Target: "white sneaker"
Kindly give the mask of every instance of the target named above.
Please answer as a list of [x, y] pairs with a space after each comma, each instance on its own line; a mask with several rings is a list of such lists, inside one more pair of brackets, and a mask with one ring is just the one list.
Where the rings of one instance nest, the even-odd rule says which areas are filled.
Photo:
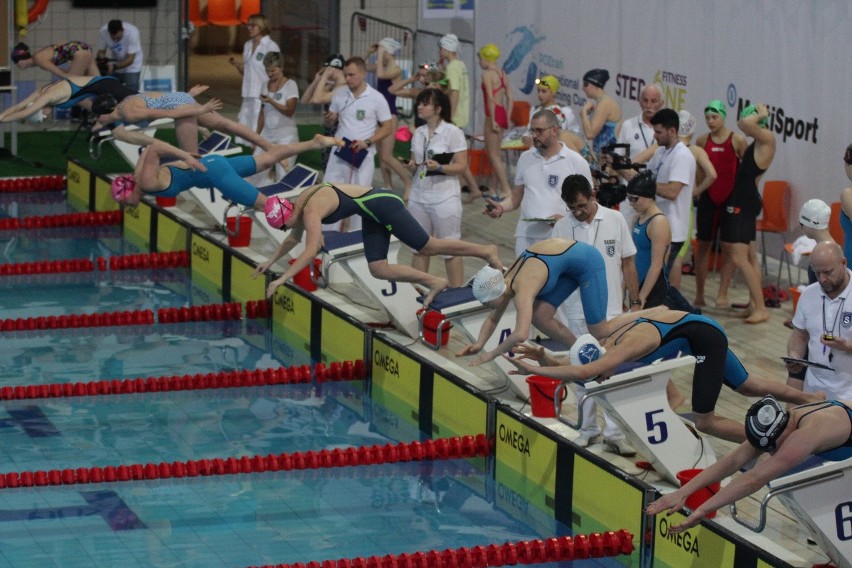
[[636, 455], [635, 449], [627, 443], [626, 439], [620, 438], [606, 438], [603, 442], [604, 448], [606, 451], [625, 457], [631, 457]]
[[581, 431], [579, 436], [572, 441], [581, 448], [586, 448], [597, 443], [601, 442], [602, 438], [602, 434], [599, 432], [595, 434], [589, 433], [591, 432]]

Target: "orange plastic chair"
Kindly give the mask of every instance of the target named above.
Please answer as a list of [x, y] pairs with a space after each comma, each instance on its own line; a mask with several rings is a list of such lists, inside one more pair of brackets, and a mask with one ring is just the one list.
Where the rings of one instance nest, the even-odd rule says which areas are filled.
[[531, 107], [530, 103], [526, 101], [514, 101], [511, 112], [510, 119], [514, 126], [526, 126], [529, 121], [529, 115]]
[[761, 234], [762, 254], [762, 262], [764, 274], [767, 273], [766, 233], [777, 234], [781, 239], [781, 245], [779, 256], [778, 282], [780, 283], [782, 265], [787, 263], [788, 279], [792, 281], [789, 257], [784, 247], [785, 242], [784, 235], [788, 229], [788, 225], [790, 198], [790, 191], [788, 182], [779, 180], [773, 180], [764, 182], [763, 197], [763, 217], [757, 220], [756, 229]]
[[247, 25], [249, 17], [255, 14], [261, 13], [260, 0], [241, 0], [239, 15], [240, 22]]
[[835, 202], [831, 204], [831, 213], [829, 223], [829, 231], [833, 240], [841, 246], [844, 246], [845, 240], [845, 234], [840, 224], [841, 202]]
[[242, 24], [237, 16], [236, 0], [208, 0], [208, 23], [219, 26], [234, 26]]
[[202, 10], [200, 4], [200, 0], [189, 0], [189, 21], [197, 28], [207, 26], [209, 22], [204, 18], [202, 16]]

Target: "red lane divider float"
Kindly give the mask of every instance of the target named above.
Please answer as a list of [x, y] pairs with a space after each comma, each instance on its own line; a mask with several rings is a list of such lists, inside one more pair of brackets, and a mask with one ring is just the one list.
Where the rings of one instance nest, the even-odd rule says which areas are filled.
[[76, 314], [52, 316], [43, 316], [23, 318], [10, 318], [0, 320], [0, 331], [52, 330], [57, 329], [138, 325], [154, 324], [154, 313], [150, 310], [135, 310], [88, 314]]
[[94, 261], [85, 258], [0, 264], [0, 275], [55, 274], [77, 272], [90, 272], [95, 270], [95, 265], [99, 271], [118, 270], [173, 268], [189, 267], [190, 262], [189, 254], [184, 250], [174, 252], [156, 252], [143, 254], [123, 255], [111, 256], [108, 261], [103, 257], [99, 257]]
[[22, 193], [52, 191], [59, 191], [65, 189], [66, 185], [66, 180], [65, 176], [59, 175], [52, 175], [48, 176], [41, 176], [0, 179], [0, 193]]
[[168, 376], [83, 382], [9, 386], [0, 387], [0, 399], [11, 400], [124, 394], [247, 387], [274, 385], [311, 383], [312, 375], [318, 383], [327, 382], [361, 380], [366, 376], [363, 360], [334, 362], [327, 367], [324, 363], [318, 363], [312, 368], [307, 365], [269, 369], [243, 370], [201, 374]]
[[242, 304], [238, 302], [230, 302], [232, 303], [214, 304], [175, 308], [160, 308], [157, 312], [157, 316], [159, 323], [163, 324], [189, 322], [216, 321], [237, 320], [242, 319]]
[[88, 227], [110, 225], [120, 225], [124, 214], [120, 211], [74, 213], [38, 216], [30, 216], [22, 218], [6, 218], [0, 219], [0, 230], [29, 229], [83, 227]]
[[90, 259], [77, 259], [51, 260], [18, 263], [0, 264], [0, 275], [23, 275], [46, 274], [53, 274], [79, 272], [90, 272], [94, 271], [95, 265]]
[[9, 488], [54, 485], [64, 485], [222, 475], [346, 467], [388, 463], [482, 457], [491, 454], [491, 446], [483, 434], [467, 436], [393, 444], [353, 447], [341, 449], [299, 452], [275, 454], [182, 461], [98, 467], [90, 467], [14, 472], [0, 474], [0, 488]]
[[566, 536], [470, 547], [393, 555], [364, 557], [317, 562], [265, 565], [261, 568], [480, 568], [522, 564], [533, 564], [630, 555], [634, 551], [633, 536], [628, 530], [623, 530], [585, 535]]

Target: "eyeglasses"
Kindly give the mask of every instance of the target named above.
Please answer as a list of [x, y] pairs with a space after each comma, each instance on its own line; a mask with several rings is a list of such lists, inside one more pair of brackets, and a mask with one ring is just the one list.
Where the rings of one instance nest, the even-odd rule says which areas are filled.
[[632, 203], [634, 203], [638, 201], [639, 197], [640, 196], [630, 195], [628, 197], [627, 195], [627, 200]]
[[538, 128], [530, 128], [530, 131], [534, 134], [538, 136], [541, 136], [546, 132], [552, 128], [555, 128], [552, 126], [548, 126], [550, 127]]

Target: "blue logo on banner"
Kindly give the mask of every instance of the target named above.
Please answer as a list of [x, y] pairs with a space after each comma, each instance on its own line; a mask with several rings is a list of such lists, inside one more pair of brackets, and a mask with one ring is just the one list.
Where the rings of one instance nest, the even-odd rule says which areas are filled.
[[728, 85], [727, 92], [727, 102], [729, 106], [733, 108], [737, 102], [737, 91], [736, 87], [733, 83]]

